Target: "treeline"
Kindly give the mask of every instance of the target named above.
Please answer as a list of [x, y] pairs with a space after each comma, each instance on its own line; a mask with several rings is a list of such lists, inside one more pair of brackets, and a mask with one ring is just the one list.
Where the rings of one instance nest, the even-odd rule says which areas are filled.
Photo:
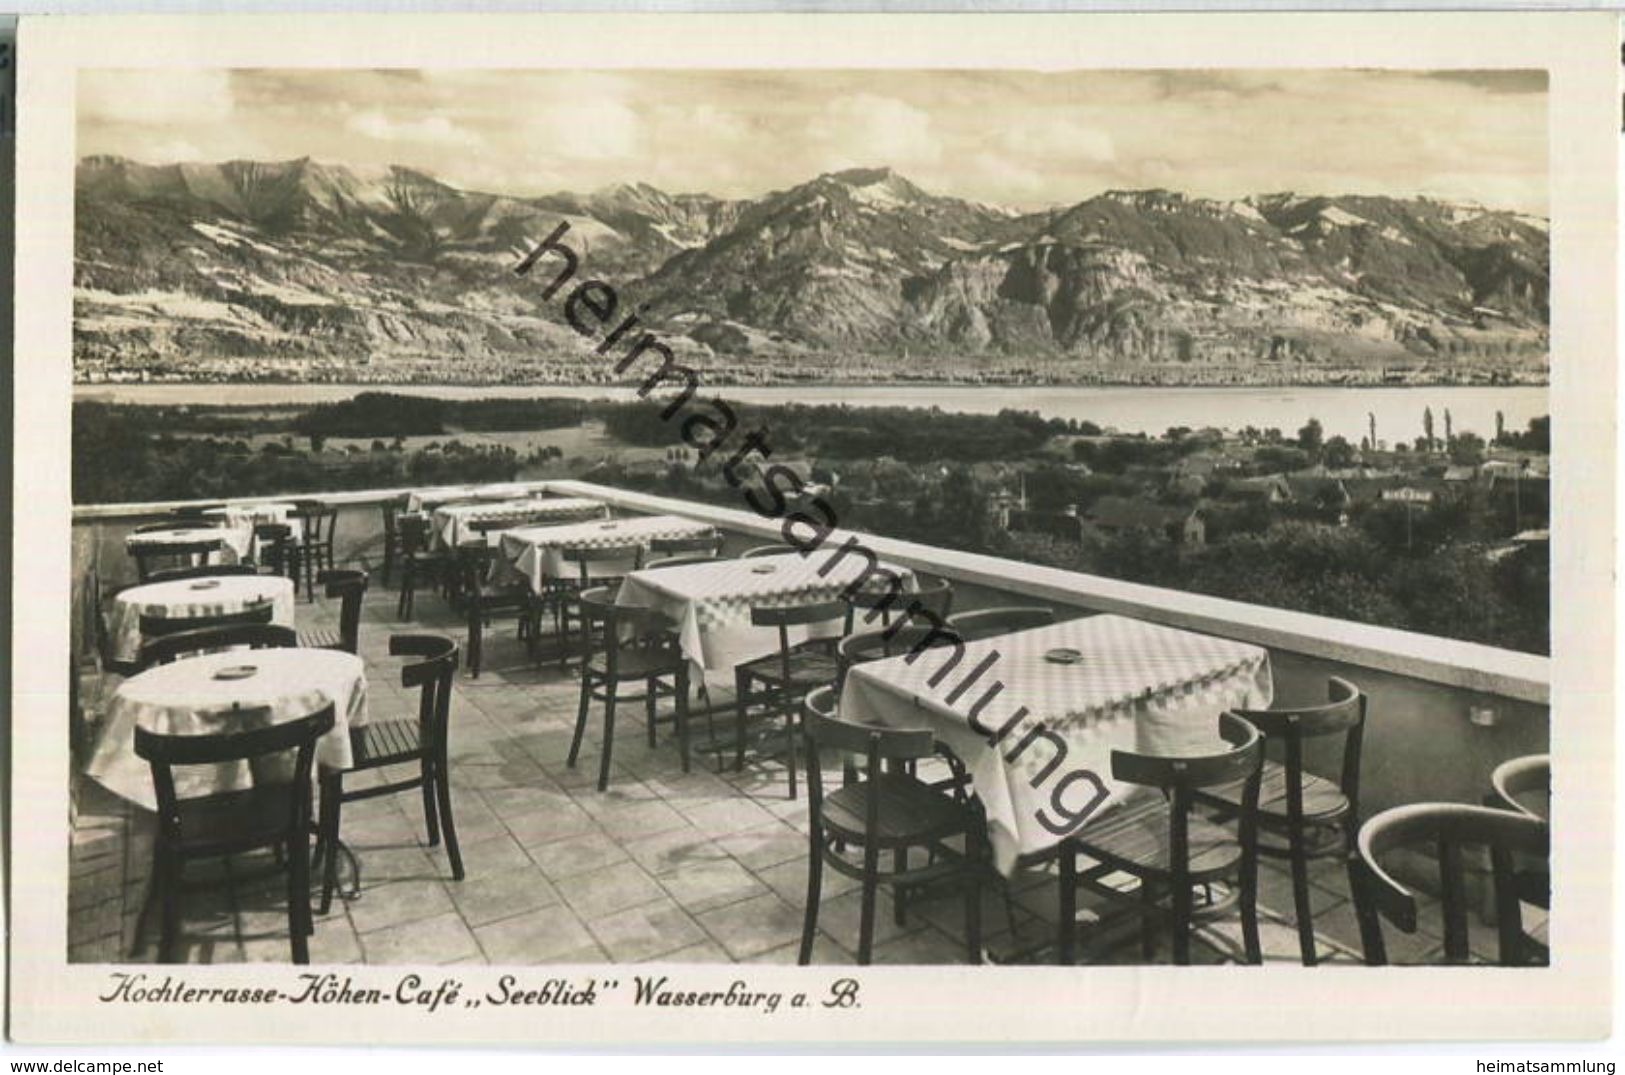
[[[884, 455], [908, 462], [1009, 460], [1038, 450], [1054, 435], [1099, 430], [1090, 424], [1063, 419], [1046, 419], [1034, 413], [1006, 409], [995, 415], [962, 414], [916, 408], [751, 403], [733, 405], [742, 432], [759, 429], [776, 454], [809, 453], [831, 460], [873, 459]], [[715, 415], [715, 409], [694, 405], [668, 420], [662, 417], [663, 401], [589, 404], [593, 416], [603, 421], [607, 432], [626, 443], [643, 447], [664, 447], [683, 444], [682, 429], [689, 414]]]
[[459, 430], [491, 432], [541, 430], [579, 425], [587, 412], [585, 401], [561, 398], [453, 400], [414, 395], [374, 392], [363, 392], [348, 400], [314, 405], [293, 421], [293, 431], [306, 436], [354, 438], [384, 438], [439, 435]]
[[372, 451], [315, 454], [276, 440], [254, 449], [244, 440], [201, 436], [178, 436], [152, 427], [153, 416], [138, 408], [122, 408], [96, 404], [76, 404], [73, 414], [71, 446], [72, 499], [76, 504], [224, 498], [512, 479], [523, 463], [512, 449], [500, 446], [455, 444], [409, 452], [376, 445]]

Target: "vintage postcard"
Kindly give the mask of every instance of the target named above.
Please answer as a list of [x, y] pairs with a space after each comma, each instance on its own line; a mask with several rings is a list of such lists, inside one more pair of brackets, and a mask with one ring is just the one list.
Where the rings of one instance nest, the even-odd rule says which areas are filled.
[[1619, 62], [1616, 16], [1597, 14], [252, 16], [25, 19], [19, 41], [10, 1028], [22, 1042], [743, 1043], [1593, 1039], [1609, 1033], [1613, 935], [1613, 490]]

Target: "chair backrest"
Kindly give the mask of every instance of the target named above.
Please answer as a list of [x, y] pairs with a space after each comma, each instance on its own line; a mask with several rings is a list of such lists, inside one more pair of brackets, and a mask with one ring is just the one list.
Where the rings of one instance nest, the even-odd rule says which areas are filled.
[[184, 617], [168, 617], [143, 613], [139, 618], [139, 628], [142, 636], [149, 639], [161, 637], [179, 632], [242, 625], [267, 624], [271, 622], [274, 610], [273, 604], [268, 599], [238, 611], [208, 616]]
[[1390, 808], [1368, 819], [1359, 830], [1354, 876], [1356, 902], [1367, 964], [1376, 965], [1387, 963], [1380, 918], [1386, 918], [1404, 932], [1414, 933], [1418, 925], [1416, 896], [1381, 867], [1381, 857], [1393, 849], [1433, 844], [1439, 863], [1441, 909], [1444, 916], [1445, 960], [1462, 964], [1469, 959], [1466, 888], [1462, 857], [1463, 847], [1478, 846], [1489, 848], [1492, 869], [1501, 964], [1520, 965], [1524, 949], [1514, 855], [1549, 857], [1550, 829], [1544, 821], [1521, 812], [1452, 803], [1421, 803]]
[[1264, 737], [1254, 725], [1233, 713], [1227, 711], [1219, 716], [1218, 731], [1230, 749], [1211, 754], [1185, 757], [1148, 755], [1114, 749], [1111, 756], [1111, 771], [1115, 780], [1159, 789], [1170, 799], [1169, 838], [1171, 885], [1178, 892], [1189, 871], [1189, 819], [1195, 790], [1245, 780], [1238, 815], [1238, 842], [1242, 849], [1244, 877], [1253, 873], [1257, 851], [1257, 813], [1264, 753]]
[[561, 558], [567, 563], [575, 565], [578, 570], [578, 581], [583, 586], [609, 581], [619, 576], [593, 575], [593, 566], [601, 564], [629, 565], [632, 570], [640, 569], [642, 562], [642, 546], [634, 543], [623, 545], [584, 547], [565, 547], [560, 550]]
[[420, 688], [419, 710], [420, 740], [426, 750], [438, 753], [443, 762], [449, 739], [450, 706], [460, 650], [456, 642], [446, 636], [419, 634], [395, 634], [388, 639], [390, 655], [419, 658], [403, 666], [401, 676], [403, 688]]
[[717, 557], [709, 555], [684, 555], [680, 556], [671, 556], [644, 563], [640, 570], [646, 571], [674, 567], [713, 563], [717, 562]]
[[410, 553], [422, 552], [428, 549], [431, 530], [431, 521], [427, 515], [420, 513], [400, 513], [395, 517], [403, 551]]
[[921, 582], [917, 590], [909, 592], [894, 592], [889, 588], [865, 589], [849, 593], [843, 593], [842, 598], [848, 606], [842, 633], [851, 634], [858, 625], [858, 612], [863, 609], [863, 626], [869, 626], [877, 621], [883, 626], [890, 625], [893, 615], [902, 616], [913, 608], [936, 617], [938, 622], [946, 620], [950, 615], [953, 597], [952, 586], [948, 579], [932, 578]]
[[1367, 697], [1349, 681], [1335, 676], [1328, 679], [1327, 693], [1328, 701], [1325, 705], [1287, 709], [1257, 710], [1238, 710], [1239, 715], [1257, 727], [1267, 738], [1283, 743], [1283, 761], [1287, 776], [1286, 790], [1289, 821], [1296, 826], [1303, 821], [1303, 744], [1304, 740], [1340, 734], [1344, 736], [1340, 788], [1357, 816], [1363, 736], [1367, 707]]
[[340, 598], [340, 636], [346, 651], [355, 654], [359, 649], [359, 625], [363, 600], [369, 584], [369, 577], [364, 571], [350, 569], [338, 569], [320, 572], [316, 580], [325, 587], [324, 593], [327, 598]]
[[948, 617], [948, 623], [965, 641], [969, 642], [1053, 624], [1055, 619], [1053, 609], [1039, 606], [1015, 606], [961, 613]]
[[148, 577], [148, 582], [161, 582], [216, 577], [251, 576], [258, 573], [254, 564], [206, 564], [193, 566], [153, 570]]
[[277, 574], [285, 574], [292, 547], [292, 527], [285, 523], [267, 522], [254, 524], [254, 533], [257, 558], [263, 566], [268, 566]]
[[1549, 753], [1521, 757], [1504, 762], [1493, 771], [1491, 781], [1495, 800], [1492, 804], [1546, 821], [1550, 818], [1551, 771]]
[[178, 519], [200, 519], [206, 517], [209, 512], [221, 510], [227, 506], [223, 503], [204, 503], [206, 504], [186, 505], [173, 509], [172, 514]]
[[144, 582], [150, 580], [154, 563], [184, 559], [188, 565], [194, 566], [203, 562], [209, 555], [223, 549], [225, 539], [219, 538], [177, 543], [149, 543], [137, 541], [127, 543], [128, 551], [136, 561], [138, 578]]
[[752, 547], [741, 554], [741, 558], [750, 558], [781, 555], [800, 552], [801, 550], [788, 544], [781, 543]]
[[818, 840], [824, 794], [822, 750], [845, 752], [862, 758], [860, 770], [865, 782], [865, 832], [878, 832], [884, 782], [882, 778], [883, 766], [932, 756], [935, 750], [934, 735], [927, 729], [896, 729], [844, 720], [836, 712], [836, 690], [831, 687], [822, 687], [808, 694], [802, 706], [802, 726], [805, 745], [809, 814], [814, 826], [813, 839]]
[[846, 677], [852, 667], [860, 664], [906, 654], [917, 650], [957, 644], [959, 640], [950, 630], [937, 628], [932, 625], [900, 624], [894, 627], [847, 635], [838, 645], [838, 666], [837, 689], [844, 687]]
[[142, 670], [158, 665], [167, 664], [186, 656], [243, 647], [251, 649], [292, 648], [297, 646], [297, 634], [292, 628], [266, 623], [254, 623], [203, 628], [172, 633], [144, 642], [139, 651], [138, 664]]
[[405, 494], [383, 501], [381, 505], [384, 530], [386, 538], [395, 538], [397, 531], [397, 518], [399, 514], [408, 510], [410, 502], [410, 494]]
[[294, 516], [299, 520], [303, 534], [303, 544], [308, 547], [313, 546], [332, 547], [338, 512], [337, 506], [330, 506], [320, 501], [306, 500], [297, 500], [295, 504]]
[[835, 599], [819, 601], [806, 601], [787, 605], [755, 606], [751, 607], [751, 623], [755, 626], [776, 628], [781, 678], [787, 681], [791, 678], [791, 663], [793, 652], [789, 631], [793, 627], [823, 624], [834, 625], [844, 624], [847, 608], [845, 601]]
[[[616, 589], [609, 585], [582, 590], [578, 597], [583, 623], [583, 638], [595, 638], [600, 626], [605, 643], [605, 672], [612, 679], [618, 676], [622, 651], [635, 645], [646, 646], [652, 638], [662, 635], [671, 623], [660, 611], [644, 607], [616, 605], [615, 600]], [[670, 649], [675, 657], [676, 651], [673, 644], [664, 644], [663, 648]]]
[[287, 798], [288, 833], [298, 833], [309, 826], [310, 778], [317, 739], [335, 726], [335, 708], [331, 703], [306, 717], [278, 724], [270, 724], [270, 709], [234, 710], [231, 716], [247, 730], [223, 734], [170, 735], [154, 733], [137, 726], [133, 735], [136, 755], [149, 762], [156, 791], [160, 828], [171, 839], [183, 835], [172, 770], [173, 766], [249, 762], [291, 750], [296, 751], [292, 780], [284, 786]]
[[719, 554], [722, 546], [722, 535], [714, 532], [710, 534], [686, 537], [658, 537], [651, 540], [649, 544], [650, 553], [665, 556], [684, 554], [708, 554], [707, 558], [713, 558]]

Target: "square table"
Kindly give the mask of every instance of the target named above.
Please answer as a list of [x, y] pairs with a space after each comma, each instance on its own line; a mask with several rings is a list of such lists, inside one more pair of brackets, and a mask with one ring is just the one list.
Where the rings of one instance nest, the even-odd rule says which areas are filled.
[[564, 562], [564, 549], [594, 549], [626, 548], [628, 568], [639, 551], [647, 550], [655, 539], [703, 537], [715, 533], [712, 525], [672, 515], [655, 515], [610, 521], [534, 527], [526, 526], [504, 531], [500, 533], [498, 561], [526, 578], [535, 594], [545, 594], [547, 579], [574, 576], [575, 567]]
[[851, 668], [838, 706], [842, 718], [894, 727], [927, 728], [967, 766], [974, 790], [985, 808], [996, 866], [1008, 875], [1020, 856], [1045, 853], [1129, 792], [1111, 779], [1110, 754], [1119, 749], [1169, 756], [1209, 754], [1227, 749], [1216, 730], [1219, 713], [1236, 708], [1266, 709], [1274, 697], [1269, 652], [1261, 647], [1112, 615], [1100, 615], [970, 642], [949, 672], [933, 684], [955, 652], [951, 647], [925, 650], [911, 664], [906, 653]]
[[[338, 651], [302, 648], [232, 650], [195, 656], [157, 666], [126, 680], [114, 691], [85, 772], [113, 793], [150, 811], [157, 807], [149, 764], [134, 754], [134, 729], [137, 725], [160, 734], [225, 734], [242, 730], [233, 713], [269, 707], [271, 724], [297, 720], [332, 702], [335, 708], [335, 726], [317, 742], [316, 764], [329, 769], [348, 769], [354, 762], [348, 731], [367, 722], [367, 687], [363, 662], [358, 656]], [[251, 788], [254, 778], [247, 763], [176, 767], [176, 794], [188, 798]], [[253, 667], [253, 673], [244, 678], [219, 678], [219, 673], [231, 667]]]
[[453, 501], [476, 500], [496, 501], [516, 499], [540, 494], [532, 483], [510, 482], [479, 485], [469, 484], [428, 488], [411, 491], [408, 495], [407, 510], [414, 512], [427, 511]]
[[473, 536], [470, 529], [472, 523], [511, 520], [515, 526], [605, 517], [608, 511], [607, 504], [588, 498], [537, 498], [493, 502], [481, 502], [450, 504], [434, 509], [432, 528], [438, 540], [446, 546], [453, 548]]
[[[634, 572], [621, 584], [615, 603], [660, 610], [677, 625], [682, 651], [704, 673], [731, 676], [736, 665], [778, 650], [778, 628], [753, 626], [750, 609], [757, 606], [785, 606], [807, 602], [834, 601], [869, 569], [863, 558], [815, 553], [806, 557], [793, 552], [780, 555], [735, 559]], [[790, 629], [789, 634], [792, 644], [815, 637], [838, 637], [840, 624], [831, 630], [819, 624]], [[900, 579], [903, 592], [918, 587], [910, 569], [882, 563], [879, 567]], [[906, 607], [906, 600], [898, 600], [898, 608]]]

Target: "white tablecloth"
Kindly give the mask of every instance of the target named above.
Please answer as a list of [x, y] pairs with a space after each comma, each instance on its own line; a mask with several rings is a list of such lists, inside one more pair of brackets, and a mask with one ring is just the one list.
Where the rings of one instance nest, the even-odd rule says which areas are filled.
[[609, 509], [602, 502], [587, 498], [565, 498], [543, 499], [531, 499], [449, 505], [434, 510], [432, 528], [439, 541], [451, 548], [474, 536], [469, 528], [473, 522], [512, 521], [514, 525], [558, 523], [604, 517]]
[[223, 576], [214, 578], [177, 580], [139, 585], [123, 590], [114, 597], [108, 620], [108, 630], [114, 659], [131, 663], [137, 658], [143, 641], [139, 623], [141, 615], [155, 615], [173, 618], [213, 616], [244, 611], [251, 605], [266, 602], [272, 605], [272, 623], [293, 628], [295, 621], [295, 588], [291, 579], [274, 576]]
[[[709, 675], [731, 674], [736, 665], [778, 650], [778, 628], [752, 626], [751, 608], [836, 600], [867, 568], [867, 561], [853, 556], [840, 557], [826, 575], [819, 572], [831, 564], [829, 554], [815, 553], [807, 558], [793, 552], [782, 555], [736, 559], [635, 572], [626, 579], [618, 593], [617, 604], [658, 609], [678, 626], [681, 647], [688, 659]], [[839, 635], [842, 624], [794, 628], [789, 633], [793, 644], [813, 637]], [[904, 592], [917, 587], [910, 569], [884, 564], [880, 567], [896, 575]], [[906, 599], [899, 599], [897, 608], [906, 607]]]
[[253, 543], [253, 526], [228, 525], [217, 527], [190, 527], [130, 534], [126, 539], [126, 548], [130, 549], [137, 545], [150, 546], [185, 545], [218, 540], [224, 543], [220, 551], [210, 555], [210, 562], [235, 563], [248, 557]]
[[255, 527], [262, 524], [287, 525], [290, 530], [290, 539], [297, 545], [302, 539], [303, 530], [301, 521], [293, 516], [297, 509], [295, 504], [282, 502], [264, 502], [227, 505], [222, 508], [209, 509], [204, 515], [223, 519], [230, 529], [248, 533], [250, 550], [257, 560], [260, 553], [253, 535]]
[[[1012, 870], [1018, 855], [1046, 851], [1126, 793], [1111, 780], [1110, 755], [1115, 748], [1162, 755], [1199, 755], [1226, 749], [1216, 730], [1219, 713], [1233, 708], [1267, 708], [1274, 696], [1269, 656], [1264, 648], [1110, 615], [1100, 615], [969, 643], [952, 671], [934, 686], [927, 681], [951, 658], [952, 648], [926, 650], [910, 665], [905, 654], [856, 666], [849, 672], [839, 706], [843, 718], [895, 727], [928, 728], [967, 765], [976, 794], [985, 807], [996, 860], [1001, 870]], [[1065, 742], [1065, 756], [1057, 766], [1058, 749], [1046, 739], [1034, 738], [1023, 750], [1016, 749], [1039, 722]], [[946, 699], [987, 657], [998, 659], [950, 704]], [[1076, 664], [1055, 663], [1045, 655], [1057, 649], [1074, 649], [1083, 656]], [[1001, 737], [999, 733], [1023, 707], [1028, 712]], [[1003, 689], [982, 704], [995, 683]]]
[[[335, 705], [335, 727], [318, 742], [317, 762], [326, 768], [347, 769], [353, 762], [348, 729], [367, 723], [367, 695], [363, 661], [355, 655], [331, 650], [290, 648], [230, 651], [197, 656], [158, 666], [125, 681], [113, 694], [86, 772], [110, 791], [151, 811], [156, 805], [149, 765], [134, 753], [134, 729], [138, 726], [164, 734], [220, 733], [243, 729], [233, 722], [231, 709], [271, 708], [271, 724], [296, 720], [331, 702]], [[179, 767], [174, 770], [178, 796], [185, 798], [248, 788], [253, 778], [245, 764]], [[235, 666], [252, 666], [257, 670], [246, 679], [214, 679], [218, 670]]]
[[479, 486], [468, 485], [437, 487], [412, 491], [408, 497], [408, 510], [414, 512], [431, 510], [450, 501], [463, 500], [508, 500], [535, 494], [539, 492], [534, 484], [514, 482], [490, 484]]
[[563, 561], [562, 550], [568, 548], [627, 548], [627, 561], [615, 570], [616, 575], [631, 569], [637, 550], [647, 550], [653, 540], [700, 537], [714, 533], [710, 525], [675, 516], [657, 515], [611, 521], [537, 527], [522, 527], [501, 532], [499, 562], [509, 565], [528, 580], [535, 594], [543, 593], [547, 579], [574, 575], [577, 569]]

